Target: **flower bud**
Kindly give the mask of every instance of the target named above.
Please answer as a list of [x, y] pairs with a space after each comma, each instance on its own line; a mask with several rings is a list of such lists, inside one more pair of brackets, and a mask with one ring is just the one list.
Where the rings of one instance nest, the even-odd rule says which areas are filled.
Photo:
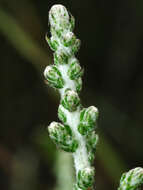
[[138, 167], [136, 168], [135, 168], [131, 170], [130, 171], [123, 174], [122, 175], [121, 179], [120, 180], [120, 185], [118, 189], [119, 190], [135, 190], [140, 189], [139, 186], [140, 188], [143, 183], [143, 168], [139, 167]]
[[59, 123], [55, 122], [52, 122], [48, 128], [49, 134], [51, 138], [55, 143], [58, 147], [65, 151], [70, 152], [75, 152], [78, 146], [78, 144], [77, 140], [75, 140], [72, 134], [72, 132], [69, 126], [63, 125]]
[[83, 70], [81, 68], [79, 63], [77, 59], [74, 59], [71, 63], [69, 67], [68, 74], [69, 78], [72, 80], [74, 80], [82, 76], [83, 72]]
[[86, 168], [84, 169], [83, 169], [78, 172], [78, 177], [77, 175], [78, 180], [77, 178], [79, 188], [84, 189], [86, 189], [93, 186], [94, 180], [94, 168]]
[[58, 116], [60, 120], [64, 123], [66, 123], [67, 119], [66, 115], [63, 110], [63, 106], [61, 105], [59, 105], [58, 112]]
[[78, 95], [75, 91], [71, 90], [67, 90], [64, 95], [63, 100], [62, 98], [61, 103], [63, 106], [65, 108], [71, 112], [76, 111], [76, 110], [80, 103], [80, 99]]
[[69, 15], [67, 9], [62, 5], [59, 4], [57, 5], [52, 6], [52, 7], [49, 12], [49, 19], [51, 27], [52, 27], [56, 30], [58, 30], [62, 28], [65, 29], [69, 29], [70, 27]]
[[96, 120], [98, 116], [98, 111], [96, 107], [92, 106], [88, 107], [90, 108], [84, 108], [80, 113], [80, 124], [78, 126], [78, 131], [83, 135], [87, 134], [88, 132], [93, 130], [95, 125]]
[[53, 65], [54, 66], [49, 65], [51, 66], [47, 66], [44, 72], [44, 75], [50, 86], [57, 88], [63, 88], [64, 84], [64, 81], [60, 72], [57, 67]]

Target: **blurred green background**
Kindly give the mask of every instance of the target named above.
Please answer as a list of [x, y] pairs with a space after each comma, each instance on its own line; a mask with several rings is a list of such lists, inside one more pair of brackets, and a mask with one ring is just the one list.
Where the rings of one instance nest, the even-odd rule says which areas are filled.
[[43, 73], [45, 66], [52, 63], [52, 53], [45, 41], [45, 33], [49, 31], [48, 20], [48, 11], [53, 4], [58, 3], [65, 5], [75, 17], [76, 21], [75, 34], [81, 39], [82, 45], [77, 57], [79, 58], [81, 65], [85, 70], [83, 81], [83, 89], [81, 95], [84, 106], [96, 105], [99, 109], [100, 115], [98, 122], [98, 132], [100, 136], [100, 141], [97, 148], [95, 164], [96, 170], [96, 190], [108, 190], [117, 189], [120, 177], [122, 173], [132, 168], [143, 165], [143, 73], [143, 1], [125, 0], [90, 0], [86, 1], [82, 0], [63, 0], [59, 1], [49, 0], [0, 0], [0, 99], [1, 103], [0, 110], [0, 190], [71, 190], [71, 186], [73, 178], [73, 165], [71, 156], [57, 151], [55, 146], [49, 138], [46, 128], [49, 123], [54, 120], [57, 121], [57, 110], [59, 102], [59, 94], [47, 86], [44, 81]]

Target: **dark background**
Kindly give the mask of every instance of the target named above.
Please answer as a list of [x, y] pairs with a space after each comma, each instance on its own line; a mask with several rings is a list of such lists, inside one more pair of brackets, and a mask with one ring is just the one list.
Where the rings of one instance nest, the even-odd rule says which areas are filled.
[[0, 99], [1, 103], [0, 110], [0, 190], [46, 190], [53, 189], [56, 182], [56, 178], [53, 169], [55, 161], [55, 147], [49, 138], [46, 128], [50, 122], [57, 119], [57, 110], [59, 102], [59, 95], [45, 84], [43, 74], [44, 69], [47, 65], [52, 63], [52, 52], [49, 48], [45, 40], [45, 33], [49, 30], [48, 23], [48, 12], [51, 6], [56, 3], [60, 3], [66, 6], [75, 17], [76, 21], [75, 33], [82, 43], [81, 48], [77, 56], [85, 72], [83, 80], [83, 89], [81, 95], [84, 106], [96, 105], [101, 113], [98, 122], [98, 132], [100, 136], [100, 141], [97, 150], [95, 163], [96, 171], [96, 190], [108, 190], [117, 189], [120, 177], [122, 173], [132, 168], [139, 166], [143, 166], [143, 115], [142, 111], [143, 107], [143, 0], [125, 0], [63, 0], [59, 1], [45, 0], [0, 0]]

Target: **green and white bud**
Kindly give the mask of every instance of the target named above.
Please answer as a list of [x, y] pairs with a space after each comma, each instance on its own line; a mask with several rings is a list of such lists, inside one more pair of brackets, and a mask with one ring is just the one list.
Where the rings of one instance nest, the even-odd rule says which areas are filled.
[[54, 54], [54, 63], [57, 65], [64, 64], [68, 64], [68, 61], [69, 55], [67, 54], [61, 50], [60, 51], [56, 51]]
[[83, 71], [80, 65], [78, 60], [77, 59], [73, 59], [75, 60], [72, 60], [71, 64], [69, 66], [68, 75], [71, 80], [74, 80], [82, 76], [83, 75]]
[[64, 95], [61, 101], [61, 103], [65, 109], [66, 109], [71, 112], [76, 111], [78, 106], [79, 106], [80, 102], [80, 99], [77, 93], [78, 92], [76, 92], [73, 90], [67, 90]]
[[96, 107], [92, 106], [88, 107], [90, 108], [84, 108], [80, 113], [80, 122], [78, 126], [78, 130], [82, 135], [89, 134], [87, 133], [91, 131], [94, 130], [96, 119], [97, 121], [98, 113], [98, 109]]
[[95, 171], [94, 173], [94, 168], [90, 167], [91, 168], [86, 168], [82, 170], [81, 170], [78, 172], [77, 181], [79, 188], [84, 189], [82, 190], [86, 190], [88, 188], [92, 187], [94, 182], [94, 178], [95, 174], [94, 175]]
[[49, 65], [51, 66], [47, 66], [44, 72], [44, 75], [50, 86], [57, 88], [63, 88], [64, 84], [64, 81], [60, 72], [57, 67], [53, 65], [54, 66]]
[[67, 121], [67, 119], [66, 115], [63, 110], [63, 106], [61, 105], [59, 105], [58, 112], [58, 116], [60, 120], [64, 123], [68, 122]]
[[61, 123], [56, 122], [52, 122], [48, 128], [49, 134], [49, 135], [51, 138], [55, 143], [58, 147], [65, 151], [70, 152], [75, 152], [78, 146], [78, 144], [77, 140], [73, 137], [72, 132], [69, 126], [60, 124]]
[[141, 185], [143, 185], [143, 168], [139, 167], [135, 168], [126, 173], [122, 174], [122, 176], [120, 180], [120, 185], [118, 189], [119, 190], [140, 190]]
[[58, 30], [62, 29], [67, 30], [71, 28], [70, 18], [67, 10], [63, 5], [57, 4], [59, 5], [56, 5], [52, 6], [51, 10], [49, 12], [49, 19], [51, 27], [52, 28], [54, 28], [54, 30]]

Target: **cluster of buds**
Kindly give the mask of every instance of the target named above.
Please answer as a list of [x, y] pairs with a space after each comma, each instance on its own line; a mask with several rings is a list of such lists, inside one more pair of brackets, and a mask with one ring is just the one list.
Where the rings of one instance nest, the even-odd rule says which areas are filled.
[[48, 84], [58, 90], [61, 95], [61, 99], [60, 104], [58, 110], [58, 116], [62, 123], [54, 122], [51, 123], [48, 128], [49, 134], [51, 138], [57, 146], [59, 148], [67, 152], [73, 153], [74, 160], [75, 164], [76, 174], [76, 183], [74, 187], [75, 190], [84, 190], [93, 189], [94, 179], [94, 175], [95, 171], [92, 165], [94, 159], [94, 155], [98, 138], [97, 134], [95, 132], [96, 121], [98, 116], [98, 111], [96, 107], [92, 106], [88, 108], [83, 108], [79, 97], [79, 93], [82, 87], [82, 80], [83, 70], [81, 67], [77, 58], [75, 58], [75, 54], [78, 50], [80, 46], [80, 40], [76, 38], [73, 32], [75, 21], [73, 16], [69, 14], [65, 7], [61, 5], [54, 5], [49, 12], [49, 19], [50, 25], [51, 37], [46, 36], [46, 39], [50, 47], [54, 52], [54, 64], [46, 67], [44, 74]]

